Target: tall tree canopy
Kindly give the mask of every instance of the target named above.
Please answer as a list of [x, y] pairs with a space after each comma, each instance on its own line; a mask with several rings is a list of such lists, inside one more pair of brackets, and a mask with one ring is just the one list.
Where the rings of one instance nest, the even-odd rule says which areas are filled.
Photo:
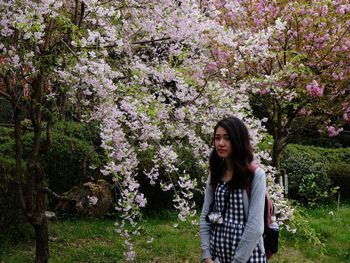
[[237, 87], [244, 93], [249, 93], [254, 106], [259, 111], [259, 116], [268, 118], [268, 124], [274, 139], [274, 144], [272, 157], [274, 166], [279, 170], [279, 157], [282, 150], [290, 141], [296, 133], [305, 127], [312, 121], [318, 124], [320, 132], [335, 137], [342, 129], [342, 125], [349, 122], [350, 106], [350, 2], [346, 0], [333, 1], [323, 0], [303, 1], [268, 1], [264, 0], [252, 1], [239, 0], [235, 1], [206, 1], [205, 9], [211, 14], [215, 14], [216, 20], [222, 25], [234, 31], [233, 45], [224, 45], [218, 42], [211, 50], [215, 58], [210, 64], [210, 70], [222, 73], [219, 78], [225, 77], [228, 82]]

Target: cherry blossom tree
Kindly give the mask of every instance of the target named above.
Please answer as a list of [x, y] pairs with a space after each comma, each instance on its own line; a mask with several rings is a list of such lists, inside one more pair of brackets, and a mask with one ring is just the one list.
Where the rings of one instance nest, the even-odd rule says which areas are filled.
[[[213, 43], [234, 51], [238, 40], [234, 31], [219, 23], [214, 16], [205, 12], [206, 7], [203, 2], [162, 0], [158, 1], [99, 1], [95, 0], [75, 1], [1, 1], [0, 45], [1, 71], [0, 94], [12, 103], [15, 113], [16, 169], [17, 191], [28, 219], [36, 231], [36, 262], [47, 262], [49, 254], [47, 222], [45, 215], [45, 195], [49, 190], [44, 183], [45, 174], [41, 162], [41, 132], [46, 126], [47, 150], [51, 143], [50, 134], [52, 129], [54, 108], [60, 99], [85, 109], [82, 117], [85, 121], [96, 120], [100, 123], [102, 146], [110, 159], [101, 172], [106, 175], [112, 175], [119, 194], [116, 206], [121, 218], [117, 224], [117, 230], [125, 238], [126, 260], [133, 260], [135, 256], [132, 239], [138, 232], [137, 221], [141, 215], [141, 208], [148, 204], [144, 194], [139, 191], [139, 177], [146, 176], [151, 184], [158, 182], [164, 191], [174, 191], [174, 205], [179, 211], [179, 219], [197, 222], [194, 218], [197, 207], [193, 200], [194, 189], [202, 189], [207, 176], [209, 155], [212, 146], [211, 139], [213, 127], [218, 120], [225, 116], [234, 115], [244, 120], [250, 130], [252, 142], [256, 147], [256, 158], [259, 162], [270, 158], [267, 152], [257, 146], [263, 140], [265, 131], [260, 121], [252, 116], [248, 96], [232, 86], [232, 82], [227, 79], [228, 70], [215, 71], [219, 64], [212, 61], [213, 56], [212, 49]], [[268, 180], [268, 189], [275, 202], [278, 219], [281, 224], [292, 217], [292, 211], [284, 201], [281, 187], [274, 183], [275, 168], [266, 165]], [[21, 141], [22, 126], [24, 118], [29, 118], [34, 129], [34, 141], [30, 158], [23, 170], [23, 147]], [[196, 165], [202, 172], [202, 179], [183, 166], [179, 155], [182, 150], [188, 151], [196, 161]], [[140, 160], [150, 163], [147, 167], [140, 167]], [[131, 230], [125, 228], [126, 224], [131, 225]]]
[[272, 155], [272, 164], [279, 170], [280, 154], [282, 150], [290, 141], [296, 133], [302, 129], [311, 121], [317, 122], [321, 132], [334, 137], [342, 130], [341, 126], [349, 120], [349, 108], [350, 36], [350, 2], [346, 0], [332, 1], [268, 1], [264, 0], [254, 1], [236, 0], [238, 1], [206, 1], [204, 8], [211, 14], [215, 14], [215, 18], [220, 24], [235, 31], [234, 43], [236, 44], [234, 48], [217, 43], [212, 50], [213, 60], [209, 69], [214, 72], [221, 72], [220, 76], [225, 75], [228, 82], [239, 87], [243, 93], [249, 93], [253, 104], [259, 116], [268, 118], [267, 124], [274, 140]]
[[[62, 43], [70, 38], [70, 34], [74, 28], [75, 23], [59, 13], [63, 6], [62, 1], [0, 1], [0, 8], [1, 17], [0, 21], [0, 95], [9, 101], [12, 105], [14, 113], [14, 130], [16, 150], [16, 167], [14, 176], [16, 181], [16, 192], [29, 223], [31, 223], [35, 231], [36, 241], [36, 255], [35, 262], [47, 262], [49, 254], [47, 220], [45, 216], [45, 196], [46, 192], [45, 173], [41, 160], [42, 149], [48, 150], [52, 142], [51, 137], [51, 132], [55, 109], [55, 92], [59, 90], [53, 74], [54, 70], [59, 66], [58, 62], [67, 50]], [[29, 119], [33, 130], [33, 141], [29, 158], [24, 161], [22, 140], [23, 124], [25, 119]], [[41, 137], [44, 129], [46, 129], [46, 145], [42, 148]]]

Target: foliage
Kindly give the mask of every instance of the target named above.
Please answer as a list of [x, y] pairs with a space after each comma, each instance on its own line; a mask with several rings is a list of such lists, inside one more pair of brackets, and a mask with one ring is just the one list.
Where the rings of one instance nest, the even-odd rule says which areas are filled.
[[[329, 187], [328, 189], [331, 190], [331, 186], [339, 186], [339, 192], [343, 198], [348, 198], [349, 174], [349, 170], [350, 148], [326, 148], [311, 146], [296, 144], [290, 144], [285, 149], [283, 156], [282, 166], [286, 171], [290, 179], [290, 197], [298, 199], [296, 195], [301, 182], [300, 178], [305, 174], [318, 174], [319, 172], [327, 174], [327, 179], [321, 179], [315, 180], [316, 185], [323, 183]], [[294, 177], [296, 173], [299, 177]], [[328, 182], [331, 181], [331, 185]], [[305, 182], [309, 179], [308, 177]]]
[[327, 174], [334, 184], [339, 186], [339, 190], [341, 199], [350, 199], [350, 191], [349, 193], [350, 185], [350, 164], [348, 163], [331, 163], [327, 165]]
[[94, 122], [85, 123], [77, 121], [67, 121], [63, 120], [56, 123], [55, 122], [54, 130], [57, 133], [63, 134], [68, 137], [73, 138], [84, 141], [89, 144], [95, 147], [96, 151], [100, 151], [101, 139], [99, 135], [99, 132], [98, 123]]
[[73, 122], [60, 122], [54, 130], [52, 138], [53, 140], [53, 145], [49, 152], [45, 153], [43, 156], [44, 167], [47, 174], [47, 179], [49, 187], [54, 191], [60, 194], [83, 182], [98, 179], [101, 175], [99, 171], [105, 161], [104, 155], [100, 154], [99, 141], [97, 130], [92, 124], [88, 124]]
[[311, 159], [315, 162], [334, 163], [348, 163], [348, 162], [350, 158], [350, 148], [327, 148], [312, 146], [297, 144], [291, 144], [286, 147], [286, 149], [283, 154], [283, 158], [285, 159], [293, 155], [295, 155], [299, 153], [304, 153], [308, 154]]
[[327, 175], [327, 171], [323, 162], [314, 162], [308, 154], [299, 152], [299, 153], [294, 154], [283, 160], [281, 167], [285, 169], [287, 176], [288, 174], [289, 187], [288, 191], [291, 198], [298, 200], [302, 204], [308, 206], [315, 206], [321, 203], [325, 203], [333, 198], [335, 193], [337, 192], [337, 187], [331, 187], [332, 183]]
[[[309, 127], [311, 126], [307, 127], [305, 132], [302, 131], [298, 132], [293, 140], [291, 140], [291, 144], [299, 144], [319, 147], [328, 148], [345, 148], [350, 146], [350, 135], [343, 131], [338, 135], [335, 137], [331, 137], [322, 135], [321, 136], [317, 130], [317, 126]], [[346, 131], [348, 129], [346, 125], [345, 124], [344, 128]], [[313, 133], [309, 132], [311, 131], [315, 131]], [[349, 139], [349, 142], [346, 141]]]
[[1, 97], [0, 98], [0, 125], [9, 124], [13, 123], [13, 111], [10, 103], [5, 99]]
[[93, 180], [98, 178], [100, 174], [98, 168], [102, 166], [102, 158], [98, 156], [93, 146], [82, 140], [73, 137], [69, 137], [58, 133], [53, 133], [53, 139], [54, 145], [48, 153], [43, 156], [44, 167], [47, 175], [48, 184], [52, 190], [60, 194], [85, 181]]
[[307, 174], [302, 177], [299, 187], [299, 192], [301, 196], [301, 201], [304, 205], [315, 207], [321, 203], [325, 203], [331, 201], [329, 200], [334, 200], [334, 196], [338, 191], [339, 187], [330, 187], [331, 183], [326, 173], [322, 174], [323, 175], [317, 174]]
[[[45, 170], [47, 183], [50, 189], [59, 194], [67, 191], [73, 187], [85, 181], [97, 179], [101, 176], [99, 170], [102, 166], [104, 162], [104, 156], [98, 153], [101, 151], [98, 145], [99, 141], [97, 130], [93, 128], [92, 124], [86, 124], [70, 122], [60, 122], [54, 130], [52, 135], [53, 145], [50, 150], [42, 155], [43, 165]], [[3, 143], [0, 147], [0, 151], [1, 155], [6, 156], [11, 161], [12, 167], [15, 167], [14, 156], [15, 143], [13, 137], [2, 136]], [[32, 133], [27, 133], [23, 136], [24, 154], [24, 160], [28, 158], [33, 138]], [[50, 209], [53, 209], [52, 205], [57, 202], [50, 198]], [[5, 175], [13, 178], [12, 173], [3, 173]], [[40, 139], [44, 142], [46, 138], [43, 134]]]
[[349, 77], [350, 65], [349, 60], [350, 40], [349, 27], [350, 15], [350, 2], [346, 0], [334, 1], [306, 1], [302, 0], [294, 1], [231, 1], [222, 0], [218, 1], [205, 1], [205, 7], [208, 13], [212, 14], [221, 24], [234, 33], [230, 44], [214, 43], [212, 47], [213, 60], [210, 64], [210, 71], [216, 74], [219, 79], [223, 78], [233, 86], [237, 86], [244, 93], [250, 93], [253, 110], [260, 118], [267, 117], [267, 127], [274, 139], [273, 157], [273, 163], [279, 170], [279, 156], [282, 150], [293, 138], [300, 131], [311, 123], [315, 123], [321, 133], [333, 137], [340, 133], [343, 125], [349, 122], [350, 107], [349, 102]]
[[0, 234], [8, 231], [9, 227], [15, 228], [22, 224], [24, 220], [24, 215], [19, 204], [18, 197], [13, 190], [16, 186], [16, 182], [13, 180], [13, 176], [15, 164], [14, 160], [0, 154], [0, 216]]

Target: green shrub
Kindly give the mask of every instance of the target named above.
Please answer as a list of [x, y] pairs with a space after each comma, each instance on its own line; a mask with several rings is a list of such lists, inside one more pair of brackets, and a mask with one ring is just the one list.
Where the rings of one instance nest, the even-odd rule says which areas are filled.
[[20, 206], [20, 204], [16, 190], [16, 186], [14, 178], [15, 160], [11, 158], [1, 157], [0, 155], [0, 234], [8, 231], [11, 225], [11, 229], [15, 229], [21, 225], [25, 221], [23, 212]]
[[13, 128], [3, 127], [0, 126], [0, 142], [1, 144], [11, 139], [12, 137], [13, 139], [14, 133]]
[[333, 182], [340, 187], [339, 191], [342, 199], [350, 199], [350, 190], [349, 192], [350, 186], [350, 163], [332, 163], [327, 165], [327, 171], [328, 175]]
[[[289, 173], [296, 170], [301, 170], [297, 173], [301, 174], [303, 170], [305, 174], [309, 173], [313, 173], [318, 170], [326, 171], [328, 177], [332, 183], [332, 186], [340, 186], [339, 190], [343, 198], [349, 198], [348, 187], [350, 183], [350, 177], [349, 175], [350, 171], [349, 167], [350, 153], [350, 148], [338, 148], [334, 149], [294, 144], [290, 144], [285, 149], [282, 155], [281, 167], [284, 168], [289, 175], [291, 177]], [[295, 195], [296, 191], [294, 183], [299, 187], [301, 180], [293, 182], [293, 179], [291, 179], [290, 186], [290, 197], [298, 199]], [[311, 163], [316, 163], [316, 169]], [[291, 162], [292, 158], [295, 161]]]
[[306, 206], [314, 206], [319, 203], [329, 202], [336, 192], [336, 188], [332, 187], [332, 183], [327, 175], [327, 171], [323, 163], [314, 161], [308, 153], [296, 153], [285, 159], [281, 164], [281, 168], [285, 170], [288, 175], [289, 183], [289, 187], [288, 191], [291, 198], [296, 200]]
[[98, 169], [91, 169], [88, 167], [100, 167], [101, 163], [100, 157], [93, 146], [82, 140], [70, 137], [60, 133], [53, 133], [53, 145], [49, 152], [43, 155], [42, 158], [49, 186], [54, 191], [58, 193], [62, 193], [85, 180], [93, 178], [99, 175]]
[[[99, 169], [104, 163], [104, 155], [100, 153], [101, 151], [99, 147], [100, 142], [97, 127], [92, 124], [86, 124], [70, 122], [59, 122], [53, 131], [52, 136], [53, 143], [51, 149], [47, 152], [42, 154], [42, 160], [46, 175], [46, 179], [49, 186], [54, 192], [60, 194], [85, 181], [101, 177]], [[15, 142], [13, 137], [5, 135], [11, 131], [4, 132], [0, 133], [2, 143], [0, 146], [0, 156], [3, 156], [14, 161], [15, 155]], [[24, 161], [28, 159], [33, 141], [33, 136], [32, 132], [25, 132], [22, 137], [23, 149], [23, 155]], [[46, 135], [43, 131], [41, 139], [43, 147], [46, 140]], [[50, 209], [55, 205], [55, 200], [49, 199]], [[95, 166], [95, 170], [90, 168]]]
[[[56, 193], [61, 194], [67, 191], [73, 187], [82, 183], [94, 179], [101, 178], [100, 169], [106, 161], [99, 146], [100, 142], [97, 125], [71, 122], [70, 122], [59, 122], [55, 127], [52, 138], [53, 142], [50, 151], [46, 153], [42, 156], [43, 164], [45, 169], [47, 182], [50, 188]], [[56, 205], [56, 200], [53, 199], [49, 199], [49, 207], [52, 207]], [[43, 141], [45, 138], [43, 135]]]
[[100, 145], [101, 145], [101, 141], [99, 133], [98, 123], [95, 122], [85, 123], [69, 121], [63, 121], [55, 124], [55, 131], [68, 137], [74, 138], [82, 140], [91, 145], [95, 146], [96, 150], [98, 150]]
[[338, 187], [331, 187], [331, 182], [325, 173], [324, 174], [316, 173], [306, 174], [302, 177], [300, 182], [298, 191], [301, 197], [301, 203], [307, 206], [314, 207], [321, 203], [323, 204], [331, 201], [335, 194], [337, 193]]
[[289, 157], [290, 156], [300, 153], [305, 153], [309, 155], [312, 160], [316, 162], [335, 163], [349, 163], [350, 157], [350, 148], [337, 148], [333, 149], [313, 146], [309, 146], [297, 144], [289, 144], [285, 149], [282, 155], [282, 158], [285, 159]]
[[13, 123], [14, 119], [14, 113], [13, 108], [10, 102], [6, 99], [4, 97], [0, 97], [0, 124], [9, 124]]

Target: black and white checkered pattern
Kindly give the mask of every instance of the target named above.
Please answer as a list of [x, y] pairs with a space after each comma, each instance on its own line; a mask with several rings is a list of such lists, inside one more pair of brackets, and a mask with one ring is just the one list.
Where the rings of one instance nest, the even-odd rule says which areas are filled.
[[[243, 202], [243, 189], [236, 189], [232, 192], [227, 185], [223, 183], [219, 183], [216, 188], [215, 195], [215, 206], [217, 210], [222, 211], [224, 207], [225, 197], [226, 191], [228, 191], [227, 206], [224, 218], [224, 223], [220, 225], [213, 225], [210, 236], [210, 245], [211, 253], [214, 258], [218, 259], [220, 263], [227, 263], [232, 262], [236, 248], [240, 240], [244, 230], [245, 220]], [[267, 263], [267, 257], [259, 249], [257, 244], [248, 262], [251, 263]]]

